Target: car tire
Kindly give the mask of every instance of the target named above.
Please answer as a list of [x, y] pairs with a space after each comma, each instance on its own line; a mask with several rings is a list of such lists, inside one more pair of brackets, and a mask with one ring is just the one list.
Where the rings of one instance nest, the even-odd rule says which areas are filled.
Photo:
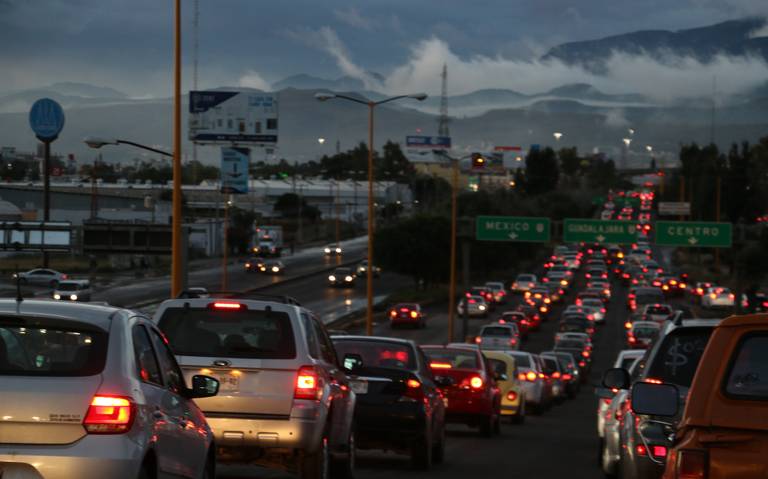
[[488, 438], [492, 437], [494, 433], [495, 428], [495, 424], [494, 415], [490, 415], [484, 418], [483, 418], [479, 428], [481, 436]]
[[525, 422], [526, 406], [524, 401], [523, 401], [520, 408], [518, 409], [518, 413], [510, 417], [510, 423], [517, 425], [523, 424]]
[[347, 453], [344, 458], [331, 461], [330, 477], [334, 479], [354, 479], [354, 475], [356, 459], [356, 446], [354, 432], [351, 432], [348, 440], [347, 449]]
[[493, 435], [500, 435], [501, 433], [501, 415], [496, 413], [492, 431]]
[[445, 440], [446, 442], [445, 426], [443, 425], [440, 430], [437, 441], [433, 446], [432, 455], [432, 462], [435, 464], [439, 464], [444, 462], [445, 454]]
[[328, 438], [324, 436], [318, 449], [313, 453], [304, 453], [300, 460], [299, 471], [299, 477], [302, 479], [328, 479], [330, 476], [329, 471], [330, 467], [330, 455]]
[[432, 464], [433, 456], [433, 448], [431, 434], [432, 433], [428, 432], [423, 436], [415, 441], [411, 448], [411, 462], [414, 468], [423, 471], [429, 470]]

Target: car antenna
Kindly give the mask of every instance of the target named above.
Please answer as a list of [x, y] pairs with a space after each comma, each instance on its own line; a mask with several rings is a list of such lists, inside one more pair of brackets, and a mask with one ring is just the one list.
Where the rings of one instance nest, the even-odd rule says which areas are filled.
[[24, 299], [22, 294], [21, 285], [21, 279], [18, 268], [18, 265], [16, 265], [16, 288], [17, 292], [16, 301], [17, 303], [21, 303]]

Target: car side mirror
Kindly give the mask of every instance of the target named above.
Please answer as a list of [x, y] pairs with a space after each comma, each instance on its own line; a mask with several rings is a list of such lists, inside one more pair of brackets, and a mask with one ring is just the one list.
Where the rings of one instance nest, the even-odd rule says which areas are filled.
[[633, 385], [631, 392], [631, 406], [633, 411], [638, 414], [660, 416], [672, 417], [676, 415], [679, 409], [679, 392], [677, 386], [670, 384], [656, 384], [644, 382], [638, 382]]
[[218, 380], [212, 377], [203, 375], [194, 375], [192, 378], [192, 386], [188, 391], [188, 396], [190, 399], [211, 397], [218, 395], [220, 384]]
[[603, 386], [609, 389], [628, 389], [630, 385], [630, 377], [628, 372], [622, 368], [611, 368], [604, 373], [602, 382]]
[[501, 373], [497, 373], [493, 375], [496, 381], [507, 381], [508, 379], [508, 378], [507, 374]]
[[363, 367], [363, 360], [360, 354], [349, 353], [344, 356], [343, 363], [343, 369], [348, 372], [353, 373], [357, 371]]
[[437, 385], [441, 387], [449, 387], [455, 384], [455, 382], [452, 377], [446, 376], [435, 376], [434, 380]]

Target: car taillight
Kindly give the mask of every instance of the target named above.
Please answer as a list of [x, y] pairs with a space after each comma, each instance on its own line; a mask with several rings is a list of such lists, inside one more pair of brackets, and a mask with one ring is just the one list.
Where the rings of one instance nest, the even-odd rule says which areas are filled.
[[634, 344], [636, 342], [636, 338], [634, 336], [630, 335], [628, 338], [628, 342]]
[[509, 391], [506, 396], [507, 400], [511, 401], [515, 401], [516, 400], [518, 396], [516, 392], [514, 391]]
[[297, 399], [307, 399], [316, 400], [320, 398], [322, 391], [320, 379], [314, 366], [302, 366], [298, 371], [298, 373], [295, 385], [294, 398]]
[[706, 451], [690, 450], [684, 449], [677, 452], [676, 477], [679, 479], [706, 479], [708, 476], [708, 459]]
[[390, 311], [390, 315], [391, 317], [395, 317], [397, 316], [397, 312], [395, 310], [391, 310], [393, 311]]
[[560, 379], [561, 377], [561, 373], [556, 371], [552, 373], [551, 376], [554, 379]]
[[209, 305], [211, 308], [221, 310], [237, 310], [244, 309], [244, 305], [240, 303], [224, 302], [214, 302]]
[[646, 456], [647, 454], [647, 449], [644, 445], [640, 444], [635, 446], [635, 451], [638, 456]]
[[537, 375], [535, 372], [531, 371], [530, 370], [527, 374], [526, 372], [525, 379], [527, 379], [529, 381], [534, 381], [537, 379]]
[[516, 338], [512, 338], [509, 343], [513, 346], [517, 344], [517, 340]]
[[451, 369], [452, 365], [448, 363], [431, 362], [430, 364], [430, 368], [435, 369]]
[[651, 445], [651, 452], [654, 457], [659, 458], [665, 458], [667, 454], [667, 448], [664, 446], [657, 445], [653, 445], [652, 447]]
[[585, 358], [589, 358], [590, 356], [590, 352], [588, 351], [582, 351], [582, 356]]
[[475, 337], [475, 343], [477, 344], [481, 344], [482, 340], [483, 339], [479, 336]]
[[83, 425], [87, 432], [91, 434], [118, 434], [127, 432], [130, 428], [135, 416], [135, 406], [130, 398], [114, 396], [96, 395], [93, 399], [88, 409], [84, 420]]
[[562, 378], [564, 381], [568, 381], [572, 380], [573, 376], [569, 373], [564, 373], [566, 374], [563, 374]]
[[478, 376], [474, 376], [470, 379], [469, 383], [472, 389], [480, 389], [483, 387], [484, 383], [483, 379]]
[[411, 311], [410, 314], [410, 316], [412, 319], [416, 319], [418, 316], [418, 312], [416, 311]]
[[526, 374], [524, 373], [519, 373], [518, 376], [518, 380], [523, 381], [527, 380], [526, 379]]
[[710, 296], [712, 299], [716, 299], [717, 298], [717, 294], [713, 293], [711, 293]]
[[585, 367], [586, 365], [587, 364], [583, 361], [581, 361], [578, 363], [580, 367]]

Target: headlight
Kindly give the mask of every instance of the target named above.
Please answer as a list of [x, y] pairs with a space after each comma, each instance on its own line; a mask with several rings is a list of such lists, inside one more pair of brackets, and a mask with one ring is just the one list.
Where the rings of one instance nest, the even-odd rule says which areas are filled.
[[336, 277], [333, 275], [331, 275], [328, 277], [329, 281], [336, 281]]
[[487, 308], [486, 307], [485, 305], [481, 305], [477, 308], [481, 311], [483, 311]]
[[14, 278], [15, 279], [19, 277], [19, 275], [15, 273], [13, 275], [12, 273], [12, 278]]
[[70, 300], [75, 301], [79, 298], [78, 297], [76, 294], [72, 294], [71, 296], [70, 294]]
[[246, 263], [245, 266], [246, 269], [248, 269], [252, 266], [251, 265], [250, 263]]
[[327, 254], [331, 252], [331, 249], [330, 248], [326, 248], [325, 247], [324, 252]]
[[275, 266], [273, 266], [272, 269], [272, 271], [276, 273], [280, 271], [279, 267]]
[[342, 252], [341, 248], [336, 248], [335, 251], [336, 253], [341, 254]]
[[60, 300], [61, 299], [61, 295], [57, 293], [53, 295], [53, 298], [57, 300]]
[[345, 277], [345, 281], [350, 282], [353, 280], [353, 277], [349, 275], [348, 275], [346, 276]]

